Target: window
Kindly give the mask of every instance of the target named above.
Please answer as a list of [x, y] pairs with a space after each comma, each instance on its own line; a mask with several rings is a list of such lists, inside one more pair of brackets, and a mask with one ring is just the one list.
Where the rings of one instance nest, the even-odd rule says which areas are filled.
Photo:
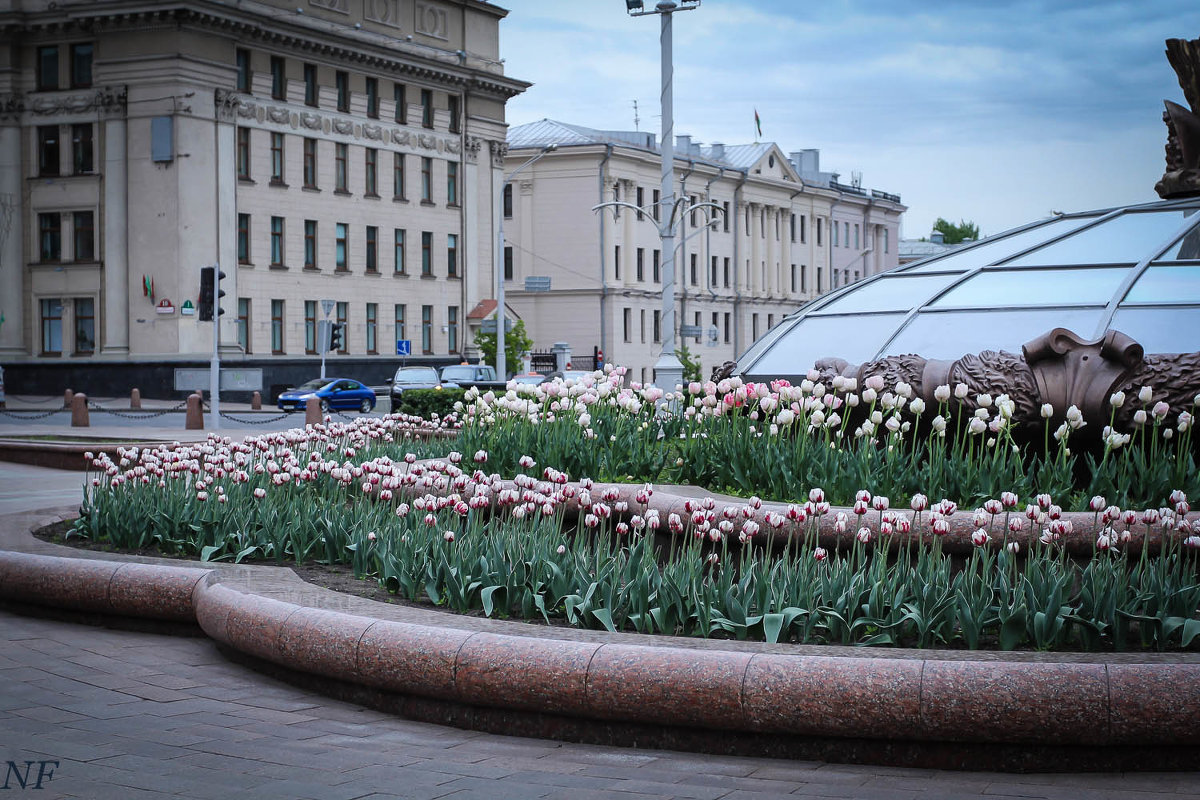
[[41, 350], [43, 355], [62, 355], [62, 303], [59, 298], [40, 300], [41, 316]]
[[854, 246], [855, 250], [860, 249], [860, 226], [857, 222], [854, 226]]
[[378, 329], [378, 303], [367, 303], [365, 311], [366, 312], [365, 321], [366, 349], [368, 354], [378, 354], [378, 349], [377, 335]]
[[422, 157], [421, 164], [421, 201], [427, 203], [432, 201], [432, 158], [428, 157]]
[[449, 111], [449, 131], [455, 133], [461, 132], [461, 98], [455, 94], [448, 97]]
[[394, 83], [394, 101], [395, 105], [394, 116], [394, 120], [401, 124], [407, 124], [407, 111], [406, 88], [402, 83]]
[[697, 228], [697, 212], [695, 209], [697, 202], [696, 196], [690, 196], [688, 199], [688, 204], [692, 207], [692, 211], [690, 213], [690, 224], [692, 228]]
[[631, 342], [631, 309], [624, 307], [622, 316], [623, 326], [623, 340], [626, 342]]
[[350, 100], [349, 77], [348, 73], [344, 71], [337, 71], [335, 74], [335, 80], [337, 99], [337, 111], [345, 113], [349, 112], [350, 108]]
[[280, 133], [272, 132], [270, 141], [271, 167], [271, 184], [284, 184], [284, 134]]
[[447, 234], [447, 277], [458, 277], [457, 262], [458, 236], [455, 234]]
[[691, 285], [695, 286], [698, 285], [698, 262], [697, 264], [698, 255], [693, 252], [690, 256], [689, 276]]
[[808, 291], [807, 282], [807, 269], [805, 265], [801, 265], [800, 272], [800, 292], [805, 295]]
[[248, 93], [252, 93], [252, 77], [250, 51], [243, 49], [237, 49], [236, 54], [237, 78], [237, 83], [236, 87], [239, 92]]
[[459, 306], [451, 306], [447, 308], [448, 313], [447, 322], [448, 344], [448, 351], [454, 353], [458, 351], [458, 329], [459, 325], [458, 320]]
[[378, 228], [375, 226], [366, 226], [366, 260], [365, 271], [372, 273], [378, 273]]
[[620, 245], [614, 245], [614, 280], [620, 280], [621, 276], [621, 249]]
[[709, 283], [710, 287], [716, 287], [718, 284], [718, 256], [712, 256], [711, 259]]
[[795, 264], [790, 265], [790, 289], [791, 293], [796, 293], [797, 289], [797, 269]]
[[271, 92], [272, 99], [283, 100], [287, 100], [287, 89], [285, 65], [285, 61], [283, 57], [272, 56], [270, 59], [271, 83], [272, 87]]
[[849, 249], [850, 245], [850, 224], [847, 222], [843, 222], [844, 228], [843, 246]]
[[639, 247], [636, 251], [636, 269], [635, 276], [637, 281], [644, 281], [645, 277], [644, 260], [644, 248]]
[[638, 207], [637, 218], [638, 221], [643, 220], [644, 193], [644, 189], [640, 186], [636, 188], [636, 201], [635, 205]]
[[37, 48], [37, 66], [36, 83], [38, 91], [56, 91], [59, 87], [59, 54], [57, 46], [46, 46]]
[[511, 183], [504, 184], [502, 201], [503, 211], [503, 215], [505, 219], [511, 219], [513, 216], [513, 188]]
[[344, 223], [337, 223], [335, 229], [335, 269], [339, 271], [346, 271], [348, 267], [348, 224]]
[[767, 314], [767, 330], [769, 331], [774, 325], [774, 314]]
[[270, 262], [271, 266], [284, 266], [284, 217], [272, 216], [270, 222], [271, 261]]
[[406, 200], [405, 155], [401, 153], [394, 153], [393, 158], [393, 200]]
[[457, 188], [458, 184], [458, 162], [447, 162], [447, 205], [452, 206], [458, 206]]
[[752, 334], [751, 338], [752, 342], [757, 340], [759, 337], [759, 313], [752, 313]]
[[653, 311], [652, 320], [652, 341], [656, 343], [661, 342], [661, 311], [657, 309]]
[[251, 354], [251, 349], [249, 336], [250, 326], [250, 314], [251, 302], [249, 298], [238, 298], [237, 305], [237, 340], [244, 353]]
[[835, 221], [831, 226], [831, 238], [832, 236], [831, 245], [833, 247], [839, 247], [839, 227]]
[[236, 157], [237, 177], [242, 180], [249, 180], [251, 177], [250, 166], [250, 129], [245, 127], [238, 127], [237, 132]]
[[309, 300], [304, 301], [305, 325], [305, 352], [308, 354], [316, 354], [318, 350], [317, 333], [318, 326], [317, 313], [317, 302]]
[[43, 262], [61, 261], [61, 215], [57, 213], [39, 213], [38, 218], [39, 240], [39, 260]]
[[72, 154], [73, 174], [79, 174], [93, 173], [94, 169], [93, 125], [89, 123], [72, 125]]
[[727, 289], [731, 283], [731, 262], [729, 257], [725, 257], [723, 260], [723, 286]]
[[318, 224], [316, 220], [304, 220], [304, 269], [317, 269], [317, 226]]
[[38, 143], [38, 154], [39, 176], [58, 176], [60, 172], [60, 161], [59, 128], [55, 125], [37, 127]]
[[75, 262], [90, 262], [95, 260], [95, 242], [94, 213], [90, 211], [81, 211], [73, 213], [73, 257]]
[[[620, 201], [620, 183], [619, 181], [613, 184], [613, 201], [615, 202]], [[621, 208], [619, 205], [613, 207], [614, 219], [620, 219]]]
[[304, 95], [304, 101], [306, 105], [313, 107], [319, 106], [318, 74], [316, 65], [306, 63], [303, 67], [305, 88]]
[[271, 299], [271, 345], [273, 354], [281, 354], [285, 353], [284, 346], [284, 300], [280, 299]]
[[723, 210], [722, 218], [723, 220], [723, 232], [730, 232], [730, 205], [728, 201], [724, 201], [722, 206]]
[[367, 77], [365, 83], [365, 90], [367, 107], [366, 111], [368, 117], [377, 119], [379, 116], [379, 104], [378, 81], [375, 77]]
[[406, 304], [395, 304], [394, 310], [395, 339], [398, 341], [407, 339], [406, 330]]
[[421, 257], [422, 261], [421, 268], [421, 272], [422, 276], [432, 276], [432, 244], [433, 234], [430, 232], [422, 232], [421, 237], [421, 248], [422, 252]]
[[318, 148], [318, 139], [305, 137], [303, 147], [303, 182], [304, 188], [317, 189], [317, 176], [318, 164], [317, 160]]
[[89, 355], [95, 352], [95, 329], [94, 300], [90, 298], [76, 298], [74, 302], [74, 325], [75, 329], [74, 342], [74, 352], [79, 355]]
[[661, 195], [660, 190], [652, 190], [652, 202], [653, 206], [652, 211], [652, 216], [655, 221], [660, 221], [660, 213]]
[[[697, 331], [701, 331], [702, 319], [702, 314], [698, 311], [694, 313], [694, 325]], [[701, 341], [701, 337], [700, 333], [697, 333], [694, 340], [698, 345]]]
[[643, 308], [639, 313], [640, 338], [642, 343], [646, 343], [645, 327], [646, 329], [646, 313]]
[[406, 274], [405, 243], [405, 229], [394, 229], [394, 270], [395, 274]]
[[513, 280], [514, 274], [514, 251], [512, 245], [506, 245], [504, 249], [504, 280]]
[[373, 148], [365, 148], [365, 174], [364, 178], [365, 182], [364, 194], [368, 196], [378, 197], [377, 188], [377, 173], [378, 151]]
[[800, 243], [807, 243], [807, 234], [806, 215], [800, 215], [799, 220], [799, 229]]
[[822, 290], [822, 277], [823, 267], [816, 267], [816, 291], [819, 295]]
[[432, 311], [433, 307], [430, 305], [422, 305], [421, 332], [421, 341], [422, 351], [425, 355], [433, 353], [432, 344]]
[[237, 253], [238, 263], [245, 264], [250, 264], [250, 214], [238, 213], [238, 219], [237, 242]]
[[823, 223], [823, 219], [818, 217], [816, 220], [816, 247], [822, 247]]
[[421, 89], [422, 125], [426, 128], [434, 128], [433, 91], [426, 89]]
[[92, 86], [93, 80], [92, 69], [94, 50], [94, 43], [87, 42], [72, 44], [70, 54], [71, 84], [72, 88], [88, 88]]
[[348, 302], [337, 302], [335, 309], [335, 321], [341, 325], [343, 333], [342, 340], [342, 346], [337, 352], [341, 354], [345, 354], [349, 352], [348, 347]]
[[724, 328], [724, 343], [731, 343], [731, 312], [727, 312], [723, 314]]
[[661, 276], [660, 263], [661, 253], [657, 248], [652, 251], [652, 277], [654, 283], [661, 283]]
[[348, 144], [338, 142], [335, 146], [335, 191], [348, 193]]
[[883, 249], [885, 254], [890, 252], [889, 245], [889, 230], [886, 228], [882, 228], [881, 232], [883, 241]]

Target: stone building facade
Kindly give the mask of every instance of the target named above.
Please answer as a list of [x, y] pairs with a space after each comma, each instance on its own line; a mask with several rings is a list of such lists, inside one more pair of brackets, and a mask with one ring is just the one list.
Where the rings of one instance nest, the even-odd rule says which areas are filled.
[[[775, 143], [701, 146], [680, 135], [675, 148], [675, 193], [682, 203], [676, 238], [676, 319], [684, 344], [707, 377], [713, 367], [735, 358], [801, 305], [824, 292], [896, 266], [902, 203], [897, 195], [840, 184], [836, 176], [816, 170], [815, 151], [786, 154]], [[593, 353], [601, 351], [605, 361], [630, 367], [636, 380], [650, 381], [662, 347], [662, 256], [659, 236], [661, 169], [655, 134], [641, 132], [602, 131], [546, 120], [511, 128], [508, 137], [508, 175], [553, 144], [554, 148], [522, 171], [504, 192], [506, 301], [523, 319], [538, 349], [560, 341], [571, 345], [574, 366], [591, 368]], [[528, 277], [550, 278], [550, 291], [525, 291]], [[597, 212], [592, 207], [617, 200], [643, 208], [642, 214], [621, 206]]]
[[195, 313], [201, 266], [218, 264], [224, 275], [219, 337], [222, 366], [263, 369], [263, 390], [315, 376], [319, 357], [318, 322], [326, 317], [322, 300], [331, 300], [328, 319], [347, 323], [345, 348], [329, 355], [329, 372], [378, 383], [397, 367], [397, 340], [411, 341], [412, 361], [459, 361], [471, 340], [466, 313], [493, 294], [494, 204], [505, 148], [505, 102], [529, 85], [505, 76], [499, 52], [499, 26], [507, 11], [478, 0], [149, 0], [13, 0], [0, 10], [0, 121], [0, 353], [10, 392], [61, 391], [65, 385], [95, 394], [119, 394], [138, 384], [146, 396], [171, 395], [175, 367], [209, 363], [214, 326]]

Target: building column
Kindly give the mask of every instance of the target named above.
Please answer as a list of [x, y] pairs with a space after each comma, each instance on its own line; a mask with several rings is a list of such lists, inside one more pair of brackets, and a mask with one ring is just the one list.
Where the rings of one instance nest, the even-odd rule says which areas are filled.
[[101, 308], [103, 337], [101, 343], [101, 354], [127, 355], [129, 351], [130, 327], [130, 294], [138, 289], [130, 284], [128, 242], [128, 196], [127, 124], [124, 119], [109, 119], [104, 121], [104, 199], [103, 248], [102, 255], [104, 270]]
[[0, 312], [6, 318], [0, 329], [0, 354], [23, 355], [27, 352], [23, 344], [25, 307], [23, 245], [26, 235], [22, 211], [22, 196], [21, 129], [17, 124], [0, 127], [0, 217]]

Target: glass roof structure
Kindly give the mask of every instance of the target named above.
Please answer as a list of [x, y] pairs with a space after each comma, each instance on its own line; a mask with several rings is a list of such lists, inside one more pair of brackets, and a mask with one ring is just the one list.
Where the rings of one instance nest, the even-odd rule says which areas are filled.
[[738, 372], [747, 379], [800, 378], [822, 357], [838, 357], [854, 365], [891, 355], [916, 354], [929, 359], [952, 359], [990, 349], [1021, 353], [1021, 345], [1054, 328], [1068, 328], [1083, 339], [1097, 339], [1113, 328], [1141, 343], [1146, 353], [1200, 352], [1200, 197], [1057, 216], [1030, 224], [930, 258], [889, 270], [815, 299], [786, 318], [738, 358]]

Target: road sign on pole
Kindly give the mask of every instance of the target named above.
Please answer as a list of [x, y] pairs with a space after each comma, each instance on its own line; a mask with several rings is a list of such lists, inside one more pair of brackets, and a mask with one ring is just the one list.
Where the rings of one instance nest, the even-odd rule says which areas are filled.
[[411, 340], [399, 339], [401, 340], [396, 340], [396, 355], [401, 356], [407, 356], [411, 355]]

